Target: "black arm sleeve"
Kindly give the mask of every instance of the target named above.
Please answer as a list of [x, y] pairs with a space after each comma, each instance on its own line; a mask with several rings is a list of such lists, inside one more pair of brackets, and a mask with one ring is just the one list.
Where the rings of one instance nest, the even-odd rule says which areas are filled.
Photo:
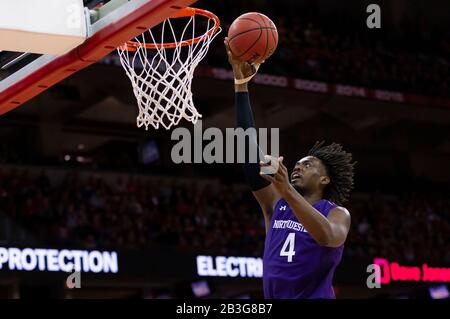
[[[236, 92], [235, 95], [236, 119], [236, 128], [242, 128], [245, 130], [251, 127], [254, 127], [254, 121], [248, 92]], [[243, 169], [246, 180], [250, 187], [252, 191], [256, 191], [270, 185], [270, 182], [262, 178], [259, 173], [260, 171], [259, 161], [261, 160], [261, 155], [262, 153], [257, 144], [258, 154], [258, 159], [257, 163], [250, 163], [246, 155], [245, 163], [243, 165]], [[250, 139], [248, 143], [245, 143], [246, 150], [246, 154], [250, 153], [249, 152], [249, 143], [253, 143], [257, 143], [257, 141]]]

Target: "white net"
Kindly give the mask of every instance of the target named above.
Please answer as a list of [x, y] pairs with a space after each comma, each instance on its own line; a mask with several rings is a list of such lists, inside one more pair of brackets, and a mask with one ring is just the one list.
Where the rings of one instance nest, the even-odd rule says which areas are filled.
[[[137, 100], [139, 111], [137, 118], [137, 126], [148, 130], [150, 125], [157, 129], [161, 126], [168, 129], [178, 124], [183, 118], [195, 124], [201, 115], [194, 106], [191, 88], [195, 68], [207, 53], [211, 42], [220, 32], [220, 27], [217, 32], [213, 32], [215, 25], [213, 19], [201, 16], [197, 17], [199, 24], [196, 31], [196, 15], [190, 17], [167, 19], [156, 29], [150, 30], [133, 40], [137, 45], [134, 52], [127, 47], [131, 44], [126, 44], [118, 49], [121, 62], [132, 84], [134, 94]], [[163, 48], [159, 43], [175, 43], [174, 48]], [[178, 36], [176, 31], [181, 29], [176, 25], [188, 20]], [[199, 41], [188, 43], [187, 40], [198, 37]], [[154, 48], [145, 48], [147, 43], [155, 44]], [[196, 36], [196, 32], [203, 31], [200, 36]]]

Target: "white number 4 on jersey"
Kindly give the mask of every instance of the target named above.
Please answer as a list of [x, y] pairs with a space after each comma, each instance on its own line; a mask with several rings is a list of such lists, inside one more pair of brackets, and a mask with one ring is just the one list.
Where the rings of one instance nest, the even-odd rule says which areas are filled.
[[289, 234], [286, 239], [280, 252], [280, 256], [287, 256], [288, 258], [287, 262], [292, 262], [293, 258], [293, 257], [295, 254], [295, 233], [289, 233]]

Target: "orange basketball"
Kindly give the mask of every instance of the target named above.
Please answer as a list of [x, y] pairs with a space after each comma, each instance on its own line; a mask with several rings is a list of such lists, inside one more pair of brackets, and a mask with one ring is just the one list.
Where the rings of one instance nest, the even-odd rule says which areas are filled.
[[263, 14], [255, 12], [249, 12], [238, 17], [231, 25], [228, 32], [228, 45], [233, 55], [242, 61], [248, 61], [260, 63], [270, 57], [276, 49], [278, 42], [278, 33], [275, 25], [270, 18]]

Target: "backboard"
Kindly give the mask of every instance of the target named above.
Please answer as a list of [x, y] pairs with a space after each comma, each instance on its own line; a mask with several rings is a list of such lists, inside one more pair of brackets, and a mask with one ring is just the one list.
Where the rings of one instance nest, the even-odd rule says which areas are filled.
[[[195, 0], [84, 0], [84, 4], [87, 8], [88, 38], [82, 44], [69, 52], [59, 56], [46, 54], [42, 55], [36, 54], [0, 51], [0, 115], [14, 109], [64, 79], [101, 59], [113, 51], [119, 46], [161, 22], [181, 9], [191, 5]], [[93, 10], [97, 6], [97, 10]]]

